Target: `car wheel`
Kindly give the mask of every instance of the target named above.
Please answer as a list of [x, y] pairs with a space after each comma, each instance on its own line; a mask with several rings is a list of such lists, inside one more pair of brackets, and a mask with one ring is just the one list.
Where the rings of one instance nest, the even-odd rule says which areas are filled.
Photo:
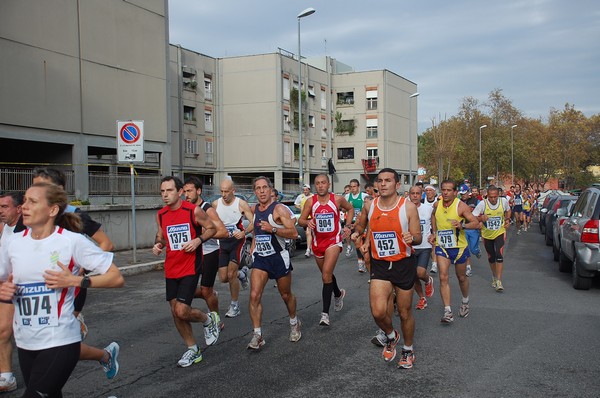
[[553, 259], [554, 261], [558, 261], [559, 259], [559, 253], [560, 249], [555, 246], [557, 245], [553, 244]]
[[[546, 246], [552, 246], [552, 240], [548, 232], [548, 230], [546, 230], [545, 237], [545, 242]], [[549, 232], [552, 233], [552, 231]]]
[[541, 234], [545, 234], [545, 231], [546, 229], [544, 225], [540, 224], [540, 232]]
[[571, 270], [571, 263], [569, 259], [566, 256], [561, 249], [559, 252], [559, 271], [562, 272], [570, 272]]
[[242, 262], [242, 267], [247, 266], [248, 268], [252, 268], [252, 263], [253, 263], [252, 259], [251, 248], [251, 244], [252, 240], [248, 238], [244, 244], [244, 245], [242, 253], [242, 259], [241, 264]]
[[575, 256], [573, 261], [572, 268], [572, 284], [575, 289], [580, 290], [589, 290], [591, 286], [592, 282], [592, 278], [588, 278], [578, 275], [577, 268], [577, 256]]

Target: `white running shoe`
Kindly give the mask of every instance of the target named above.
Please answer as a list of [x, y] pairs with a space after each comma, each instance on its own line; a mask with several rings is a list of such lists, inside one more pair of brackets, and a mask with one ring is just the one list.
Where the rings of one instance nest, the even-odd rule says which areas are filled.
[[290, 329], [290, 333], [289, 340], [292, 342], [296, 342], [300, 340], [302, 336], [301, 329], [301, 322], [298, 318], [297, 323], [294, 325], [290, 325], [291, 331]]
[[239, 273], [238, 277], [240, 281], [241, 289], [244, 290], [248, 289], [249, 283], [249, 270], [247, 266], [243, 266]]
[[380, 329], [378, 329], [375, 335], [371, 340], [371, 342], [375, 345], [380, 347], [384, 347], [387, 342], [387, 337], [384, 331]]
[[195, 363], [202, 361], [202, 354], [200, 350], [196, 351], [190, 349], [186, 351], [178, 362], [178, 366], [181, 367], [188, 367]]
[[365, 273], [367, 271], [366, 266], [364, 261], [360, 260], [359, 259], [358, 266], [358, 272], [361, 273]]
[[434, 273], [434, 274], [438, 272], [437, 262], [436, 264], [436, 262], [432, 262], [431, 269], [430, 268], [430, 273]]
[[233, 318], [239, 316], [241, 313], [241, 309], [240, 311], [239, 305], [231, 304], [230, 305], [229, 309], [225, 315], [225, 316], [229, 318]]
[[345, 252], [346, 257], [350, 257], [352, 253], [352, 246], [350, 245], [348, 245], [346, 249], [346, 254]]
[[247, 346], [247, 349], [257, 350], [261, 348], [265, 343], [265, 342], [261, 334], [255, 333], [253, 333], [253, 336], [250, 342]]
[[337, 313], [337, 311], [341, 311], [343, 308], [344, 303], [343, 301], [346, 294], [346, 293], [345, 289], [341, 289], [341, 294], [339, 297], [335, 297], [334, 295], [334, 309]]
[[472, 275], [472, 270], [470, 265], [467, 265], [466, 274], [467, 277], [471, 277]]
[[204, 327], [205, 341], [208, 346], [213, 345], [216, 343], [219, 337], [220, 331], [219, 325], [220, 321], [219, 315], [215, 312], [211, 312], [207, 314], [210, 320], [210, 323]]
[[329, 315], [326, 313], [322, 313], [321, 316], [320, 320], [319, 325], [324, 326], [330, 326], [330, 324]]
[[13, 376], [12, 376], [8, 379], [4, 378], [0, 378], [0, 393], [6, 392], [13, 391], [17, 389], [17, 382], [15, 377]]

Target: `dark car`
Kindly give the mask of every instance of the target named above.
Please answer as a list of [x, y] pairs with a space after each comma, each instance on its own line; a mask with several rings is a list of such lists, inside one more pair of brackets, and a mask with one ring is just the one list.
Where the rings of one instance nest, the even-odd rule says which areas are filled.
[[558, 218], [558, 210], [562, 209], [560, 213], [564, 214], [565, 209], [568, 207], [569, 203], [577, 200], [578, 196], [566, 195], [558, 195], [552, 203], [551, 208], [550, 206], [544, 216], [545, 220], [544, 224], [545, 234], [545, 244], [548, 246], [552, 246], [553, 242], [553, 234], [557, 218]]
[[553, 257], [554, 261], [558, 261], [559, 259], [560, 245], [562, 225], [567, 218], [571, 215], [573, 207], [576, 202], [571, 200], [566, 208], [559, 208], [557, 211], [557, 218], [554, 225], [553, 232], [553, 238], [552, 242], [553, 250]]
[[600, 187], [592, 186], [583, 192], [573, 207], [572, 214], [562, 223], [559, 256], [559, 270], [563, 272], [572, 272], [572, 284], [575, 289], [588, 290], [591, 286], [593, 277], [597, 275], [600, 271]]
[[554, 194], [550, 194], [546, 196], [540, 209], [540, 219], [539, 223], [540, 233], [545, 234], [545, 216], [549, 209], [554, 203], [554, 202], [558, 197], [560, 195]]

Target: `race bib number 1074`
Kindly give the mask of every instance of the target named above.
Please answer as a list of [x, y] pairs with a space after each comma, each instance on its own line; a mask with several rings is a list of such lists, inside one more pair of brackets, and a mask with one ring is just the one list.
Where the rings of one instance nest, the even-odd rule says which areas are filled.
[[14, 298], [15, 310], [15, 317], [18, 325], [27, 327], [40, 328], [58, 326], [58, 308], [56, 294], [54, 289], [47, 288], [45, 282], [17, 284], [17, 291]]

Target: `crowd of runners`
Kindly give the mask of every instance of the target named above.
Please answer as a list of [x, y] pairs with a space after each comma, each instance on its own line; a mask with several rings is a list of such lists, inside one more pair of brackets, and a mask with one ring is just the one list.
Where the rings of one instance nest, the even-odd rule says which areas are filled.
[[[302, 338], [302, 323], [296, 312], [297, 303], [292, 288], [292, 266], [287, 245], [297, 237], [296, 222], [307, 231], [306, 257], [313, 256], [322, 279], [322, 309], [318, 325], [331, 327], [331, 303], [335, 312], [343, 310], [346, 291], [334, 274], [339, 255], [357, 256], [357, 271], [368, 274], [371, 315], [378, 329], [371, 341], [382, 348], [383, 361], [394, 362], [401, 341], [399, 368], [410, 369], [415, 361], [413, 310], [425, 310], [435, 290], [433, 275], [437, 274], [442, 301], [441, 324], [450, 325], [455, 321], [448, 274], [454, 270], [461, 293], [457, 314], [464, 319], [470, 314], [469, 280], [471, 254], [481, 257], [480, 240], [487, 254], [493, 289], [502, 293], [503, 251], [507, 227], [515, 222], [518, 235], [528, 229], [537, 204], [537, 192], [516, 185], [504, 194], [500, 188], [491, 186], [484, 190], [447, 180], [441, 183], [439, 193], [434, 186], [418, 183], [401, 196], [399, 174], [386, 167], [362, 191], [358, 179], [352, 179], [340, 195], [331, 192], [330, 177], [321, 173], [313, 179], [315, 194], [307, 183], [294, 204], [302, 211], [297, 222], [290, 208], [277, 201], [277, 193], [268, 177], [256, 177], [252, 185], [258, 203], [251, 205], [235, 195], [235, 183], [229, 178], [220, 183], [221, 197], [209, 204], [202, 199], [202, 182], [194, 176], [184, 181], [170, 175], [161, 179], [160, 192], [164, 207], [156, 213], [156, 240], [151, 252], [165, 258], [164, 269], [166, 296], [176, 328], [186, 348], [176, 365], [184, 368], [202, 361], [202, 351], [193, 334], [192, 323], [202, 323], [206, 346], [216, 344], [224, 324], [219, 309], [219, 297], [214, 289], [216, 278], [229, 285], [230, 302], [224, 318], [240, 316], [239, 291], [249, 289], [249, 314], [254, 331], [246, 349], [259, 351], [266, 343], [261, 326], [263, 306], [261, 297], [269, 280], [274, 280], [289, 315], [289, 340], [294, 343]], [[97, 360], [109, 379], [118, 375], [119, 346], [115, 341], [100, 349], [82, 343], [88, 330], [81, 312], [88, 288], [122, 287], [125, 281], [113, 262], [112, 243], [97, 222], [67, 202], [64, 175], [57, 169], [37, 168], [32, 186], [25, 193], [9, 192], [0, 193], [0, 392], [16, 390], [17, 382], [12, 370], [12, 339], [14, 335], [25, 386], [24, 397], [60, 397], [62, 389], [79, 360]], [[252, 269], [240, 266], [247, 234], [252, 234]], [[206, 304], [207, 311], [192, 306], [194, 298], [201, 298]], [[399, 329], [392, 324], [395, 310], [400, 318]]]

